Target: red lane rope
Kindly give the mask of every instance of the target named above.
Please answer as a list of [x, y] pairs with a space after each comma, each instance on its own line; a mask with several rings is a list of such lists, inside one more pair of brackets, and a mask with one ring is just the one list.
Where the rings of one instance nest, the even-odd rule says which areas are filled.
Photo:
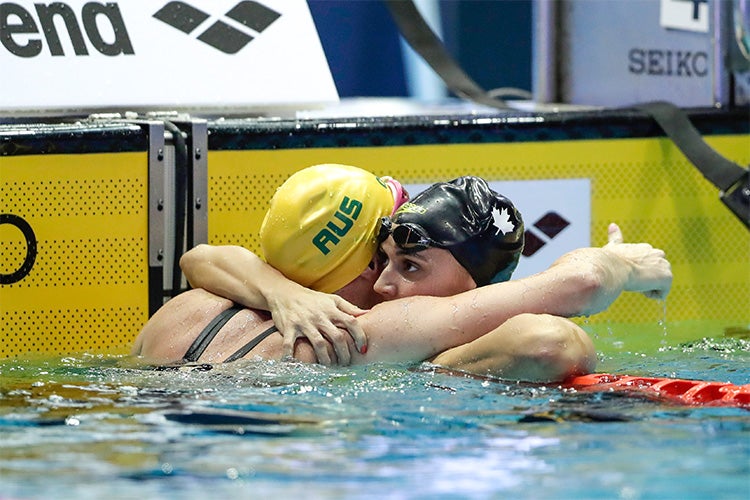
[[719, 382], [670, 378], [666, 377], [644, 377], [601, 373], [574, 377], [565, 383], [564, 387], [571, 388], [581, 391], [599, 392], [606, 391], [621, 391], [632, 392], [687, 405], [699, 406], [732, 406], [750, 409], [750, 384], [740, 385], [724, 382]]

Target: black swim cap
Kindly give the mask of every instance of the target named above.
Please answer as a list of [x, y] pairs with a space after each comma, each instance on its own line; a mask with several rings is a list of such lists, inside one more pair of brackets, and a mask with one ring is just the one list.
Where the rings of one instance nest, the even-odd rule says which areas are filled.
[[517, 265], [524, 243], [524, 227], [521, 215], [510, 200], [492, 190], [484, 179], [473, 176], [463, 176], [448, 182], [433, 185], [402, 206], [393, 216], [393, 223], [397, 225], [392, 233], [398, 246], [407, 250], [419, 251], [430, 246], [447, 249], [470, 274], [478, 286], [509, 280]]

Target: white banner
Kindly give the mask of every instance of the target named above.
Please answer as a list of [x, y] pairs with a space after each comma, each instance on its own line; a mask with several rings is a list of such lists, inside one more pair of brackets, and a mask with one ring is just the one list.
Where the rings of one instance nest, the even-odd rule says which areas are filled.
[[6, 114], [52, 110], [90, 110], [197, 109], [297, 107], [312, 104], [331, 104], [339, 100], [306, 0], [190, 0], [186, 1], [122, 0], [109, 1], [65, 0], [59, 2], [34, 0], [0, 1], [0, 110]]
[[660, 25], [665, 28], [701, 32], [706, 34], [709, 30], [709, 4], [708, 0], [661, 0], [660, 7]]
[[[591, 245], [590, 233], [591, 229], [591, 202], [590, 179], [552, 179], [546, 180], [511, 181], [490, 181], [489, 185], [493, 190], [510, 199], [521, 213], [525, 228], [525, 244], [524, 255], [512, 277], [522, 278], [545, 270], [558, 258], [568, 251]], [[404, 186], [413, 198], [432, 184], [409, 184]]]

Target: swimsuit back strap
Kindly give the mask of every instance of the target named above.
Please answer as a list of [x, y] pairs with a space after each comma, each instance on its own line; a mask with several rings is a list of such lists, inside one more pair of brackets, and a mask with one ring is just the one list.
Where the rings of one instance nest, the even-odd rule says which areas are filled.
[[254, 338], [249, 342], [227, 358], [224, 362], [230, 362], [235, 361], [243, 357], [248, 353], [266, 338], [275, 332], [278, 331], [277, 326], [273, 325]]
[[223, 326], [235, 315], [240, 311], [244, 309], [242, 306], [235, 305], [221, 312], [206, 326], [193, 343], [183, 357], [183, 360], [187, 362], [193, 362], [197, 361]]

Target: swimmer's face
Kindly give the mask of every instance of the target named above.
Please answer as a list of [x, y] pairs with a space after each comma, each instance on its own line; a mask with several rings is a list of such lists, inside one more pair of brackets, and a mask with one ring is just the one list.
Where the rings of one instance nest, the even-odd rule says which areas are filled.
[[458, 262], [448, 250], [430, 247], [416, 252], [408, 252], [396, 245], [391, 235], [381, 245], [381, 252], [383, 269], [373, 288], [383, 299], [388, 300], [418, 295], [441, 296], [451, 296], [477, 287], [470, 274]]

